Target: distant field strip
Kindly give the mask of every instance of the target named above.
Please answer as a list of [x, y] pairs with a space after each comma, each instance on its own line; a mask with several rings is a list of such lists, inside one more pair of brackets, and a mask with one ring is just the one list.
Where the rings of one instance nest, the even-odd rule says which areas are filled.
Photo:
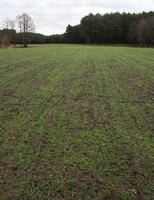
[[153, 140], [152, 133], [154, 121], [154, 49], [146, 48], [113, 47], [74, 45], [51, 45], [39, 47], [8, 49], [0, 49], [0, 172], [0, 199], [9, 200], [88, 200], [152, 200], [154, 184], [153, 179]]

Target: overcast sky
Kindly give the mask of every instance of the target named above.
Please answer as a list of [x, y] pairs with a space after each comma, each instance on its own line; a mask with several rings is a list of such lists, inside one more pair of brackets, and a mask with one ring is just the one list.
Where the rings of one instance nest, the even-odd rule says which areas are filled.
[[154, 11], [154, 0], [0, 0], [0, 28], [3, 22], [6, 18], [15, 18], [18, 14], [22, 14], [24, 12], [31, 16], [35, 24], [36, 28], [36, 32], [42, 33], [48, 35], [57, 33], [61, 33], [65, 32], [66, 27], [68, 24], [73, 25], [79, 24], [81, 18], [90, 13], [96, 14], [97, 13], [103, 14], [107, 12], [113, 12], [117, 11], [124, 12], [122, 11], [131, 12]]

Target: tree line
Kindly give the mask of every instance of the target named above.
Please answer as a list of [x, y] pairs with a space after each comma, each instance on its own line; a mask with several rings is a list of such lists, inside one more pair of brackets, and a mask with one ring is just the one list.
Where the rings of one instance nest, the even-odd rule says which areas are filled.
[[33, 21], [31, 17], [28, 14], [24, 13], [22, 14], [17, 16], [15, 20], [14, 20], [7, 18], [3, 23], [3, 28], [4, 29], [0, 30], [0, 46], [4, 46], [3, 45], [6, 47], [12, 44], [17, 45], [15, 44], [20, 43], [24, 45], [24, 47], [27, 47], [28, 43], [30, 43], [35, 30], [35, 26]]
[[144, 44], [153, 45], [154, 43], [154, 12], [150, 11], [152, 12], [143, 12], [138, 14], [122, 13], [117, 12], [115, 13], [109, 13], [102, 15], [98, 14], [94, 15], [92, 13], [87, 16], [83, 17], [79, 25], [75, 26], [68, 25], [66, 29], [65, 38], [66, 41], [70, 43], [86, 43], [90, 44], [91, 43], [122, 44], [137, 44], [146, 45]]
[[19, 31], [15, 30], [13, 21], [6, 20], [4, 29], [0, 31], [0, 38], [4, 37], [4, 38], [8, 37], [11, 43], [24, 44], [25, 48], [28, 43], [36, 44], [53, 43], [75, 43], [100, 44], [98, 43], [105, 44], [126, 44], [149, 45], [154, 45], [154, 12], [153, 11], [149, 12], [144, 12], [136, 14], [137, 13], [121, 13], [117, 12], [104, 14], [105, 15], [97, 14], [95, 15], [91, 13], [81, 19], [80, 24], [74, 26], [68, 25], [64, 34], [56, 34], [48, 36], [34, 32], [35, 27], [33, 22], [31, 18], [26, 14], [19, 15], [16, 19], [18, 23], [18, 27]]

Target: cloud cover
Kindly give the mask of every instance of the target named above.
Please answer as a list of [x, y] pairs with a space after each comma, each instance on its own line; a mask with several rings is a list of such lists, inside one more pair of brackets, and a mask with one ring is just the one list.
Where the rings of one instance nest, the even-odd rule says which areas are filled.
[[42, 33], [47, 35], [66, 32], [65, 31], [67, 24], [75, 25], [80, 23], [81, 18], [90, 13], [96, 14], [97, 13], [103, 14], [107, 12], [113, 12], [118, 11], [123, 12], [123, 11], [127, 12], [131, 12], [154, 11], [154, 0], [96, 0], [79, 0], [81, 1], [73, 0], [43, 0], [0, 0], [0, 28], [3, 22], [6, 18], [15, 18], [18, 14], [22, 14], [24, 12], [30, 15], [34, 21], [36, 28], [36, 32]]

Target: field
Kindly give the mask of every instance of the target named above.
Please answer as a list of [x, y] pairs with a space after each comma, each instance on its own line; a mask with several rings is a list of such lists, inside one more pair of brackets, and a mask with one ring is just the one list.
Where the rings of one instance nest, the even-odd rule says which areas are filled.
[[0, 168], [0, 199], [5, 200], [123, 200], [153, 200], [153, 173], [152, 168], [153, 164], [152, 149], [153, 108], [154, 64], [154, 49], [146, 48], [114, 47], [71, 45], [52, 45], [26, 48], [6, 49], [0, 49]]

